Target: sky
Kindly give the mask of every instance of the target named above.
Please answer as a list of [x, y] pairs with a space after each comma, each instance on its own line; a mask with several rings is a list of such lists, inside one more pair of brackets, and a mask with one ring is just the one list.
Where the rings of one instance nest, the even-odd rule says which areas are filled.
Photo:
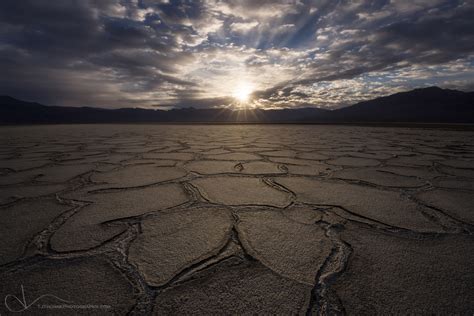
[[182, 107], [206, 108], [211, 107], [287, 108], [298, 107], [338, 108], [376, 97], [421, 87], [437, 85], [441, 87], [469, 91], [474, 91], [474, 0], [391, 0], [354, 1], [334, 0], [195, 0], [89, 0], [0, 0], [0, 94], [50, 105], [79, 106], [93, 106], [110, 108], [131, 107], [163, 108]]

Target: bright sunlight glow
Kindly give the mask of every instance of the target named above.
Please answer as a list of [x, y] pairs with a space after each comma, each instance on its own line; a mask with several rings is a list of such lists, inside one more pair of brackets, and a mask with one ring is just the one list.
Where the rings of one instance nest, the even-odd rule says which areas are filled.
[[251, 85], [247, 83], [241, 83], [235, 87], [235, 89], [233, 93], [233, 97], [239, 101], [242, 102], [247, 102], [249, 99], [253, 89]]

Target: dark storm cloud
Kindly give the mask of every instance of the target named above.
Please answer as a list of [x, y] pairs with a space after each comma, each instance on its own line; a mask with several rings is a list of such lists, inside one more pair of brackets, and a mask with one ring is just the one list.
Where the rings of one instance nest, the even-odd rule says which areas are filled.
[[253, 105], [263, 107], [306, 106], [310, 104], [321, 106], [338, 106], [396, 91], [431, 84], [464, 89], [472, 87], [474, 48], [474, 2], [458, 0], [382, 0], [378, 1], [336, 0], [268, 0], [190, 1], [112, 0], [88, 1], [2, 0], [0, 4], [0, 93], [51, 104], [109, 106], [166, 105], [205, 107], [230, 105], [235, 87], [243, 83], [253, 86]]
[[175, 31], [171, 28], [162, 24], [159, 18], [146, 22], [146, 15], [138, 19], [133, 19], [133, 8], [128, 8], [115, 1], [36, 1], [1, 1], [0, 6], [0, 19], [2, 24], [0, 65], [4, 74], [0, 82], [4, 93], [14, 94], [19, 97], [46, 102], [58, 103], [63, 102], [77, 105], [102, 103], [106, 105], [126, 105], [128, 100], [140, 99], [130, 91], [147, 93], [165, 84], [189, 86], [194, 84], [185, 80], [174, 77], [175, 68], [182, 60], [191, 58], [188, 53], [180, 52], [175, 35], [183, 33], [182, 26]]

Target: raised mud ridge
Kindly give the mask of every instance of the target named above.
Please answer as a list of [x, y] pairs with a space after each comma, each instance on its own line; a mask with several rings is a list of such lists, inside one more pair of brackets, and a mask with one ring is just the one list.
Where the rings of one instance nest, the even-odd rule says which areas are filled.
[[[474, 313], [474, 236], [474, 133], [420, 129], [317, 126], [94, 126], [0, 128], [2, 147], [0, 153], [0, 245], [0, 315], [27, 309], [38, 314], [53, 306], [59, 314], [71, 312], [102, 315], [107, 312], [132, 315], [193, 314], [470, 314]], [[29, 301], [21, 302], [22, 287]]]

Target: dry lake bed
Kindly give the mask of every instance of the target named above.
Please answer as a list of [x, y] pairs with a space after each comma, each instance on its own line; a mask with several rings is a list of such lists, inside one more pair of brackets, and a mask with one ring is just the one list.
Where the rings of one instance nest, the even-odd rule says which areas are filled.
[[474, 132], [433, 129], [292, 125], [161, 125], [73, 125], [63, 126], [1, 127], [0, 135], [0, 315], [21, 311], [31, 315], [101, 315], [109, 313], [121, 315], [248, 314], [474, 314]]

